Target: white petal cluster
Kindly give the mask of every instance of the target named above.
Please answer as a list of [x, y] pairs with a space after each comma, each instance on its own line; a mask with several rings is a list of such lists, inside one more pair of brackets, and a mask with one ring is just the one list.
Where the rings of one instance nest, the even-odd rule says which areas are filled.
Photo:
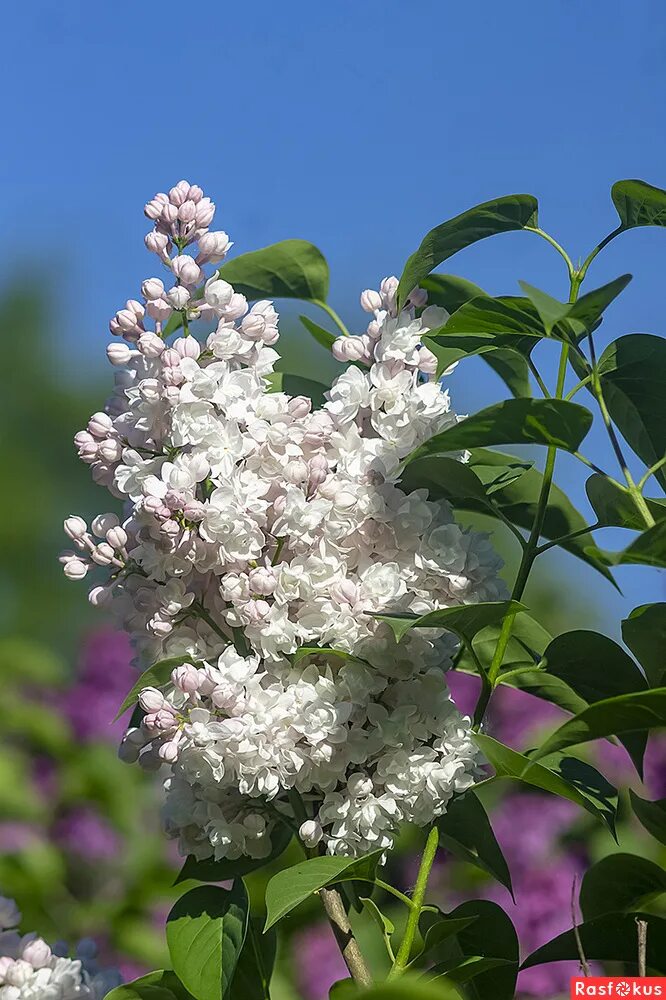
[[[364, 291], [361, 305], [374, 315], [365, 334], [336, 341], [335, 356], [351, 363], [333, 384], [322, 407], [314, 410], [309, 398], [272, 391], [279, 319], [271, 301], [249, 302], [216, 274], [206, 280], [200, 259], [182, 253], [194, 229], [185, 231], [171, 209], [192, 187], [181, 181], [169, 195], [157, 195], [146, 211], [157, 223], [146, 244], [160, 254], [176, 282], [168, 292], [158, 278], [142, 283], [143, 298], [124, 315], [123, 344], [110, 345], [109, 358], [116, 367], [116, 387], [103, 412], [96, 413], [75, 441], [95, 480], [126, 503], [126, 520], [102, 513], [89, 528], [81, 518], [70, 517], [64, 526], [75, 547], [61, 558], [68, 577], [83, 578], [93, 564], [107, 567], [108, 579], [89, 592], [93, 604], [110, 606], [133, 638], [143, 667], [173, 657], [172, 677], [141, 692], [142, 722], [128, 731], [121, 755], [151, 769], [169, 765], [164, 825], [184, 853], [202, 857], [268, 856], [276, 822], [296, 823], [295, 799], [304, 804], [308, 820], [298, 819], [304, 841], [347, 856], [389, 846], [401, 821], [425, 824], [443, 812], [452, 794], [470, 785], [477, 765], [468, 726], [450, 699], [444, 675], [456, 647], [451, 634], [412, 632], [398, 646], [388, 627], [373, 616], [386, 611], [419, 612], [503, 596], [498, 559], [486, 537], [457, 525], [448, 503], [429, 501], [423, 489], [407, 495], [398, 486], [400, 463], [415, 447], [458, 419], [434, 374], [433, 355], [422, 345], [423, 333], [446, 317], [417, 288], [401, 313], [395, 309], [397, 279], [385, 279], [379, 291]], [[162, 301], [182, 316], [186, 332], [168, 344], [163, 325], [167, 310], [151, 306]], [[204, 344], [189, 334], [188, 322], [203, 317], [215, 322]], [[146, 331], [145, 317], [153, 315], [156, 328]]]
[[0, 896], [0, 1000], [102, 1000], [108, 991], [120, 983], [120, 976], [113, 970], [100, 971], [94, 959], [95, 949], [93, 942], [87, 941], [82, 942], [76, 959], [71, 959], [58, 948], [52, 949], [45, 941], [33, 933], [22, 935], [16, 929], [22, 917], [13, 900]]

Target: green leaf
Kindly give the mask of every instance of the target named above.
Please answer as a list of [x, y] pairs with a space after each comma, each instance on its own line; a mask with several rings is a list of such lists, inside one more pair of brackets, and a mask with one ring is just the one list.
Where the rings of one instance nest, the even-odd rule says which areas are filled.
[[510, 669], [506, 678], [500, 674], [499, 682], [530, 694], [554, 705], [572, 714], [576, 714], [587, 706], [587, 702], [576, 694], [566, 683], [555, 676], [549, 674], [546, 670], [536, 667], [532, 669], [522, 669], [514, 674]]
[[277, 932], [273, 929], [266, 934], [262, 933], [262, 919], [252, 916], [248, 922], [247, 933], [232, 982], [231, 993], [232, 1000], [270, 1000], [269, 987], [277, 951]]
[[542, 322], [545, 334], [550, 336], [554, 328], [568, 315], [569, 305], [561, 302], [539, 289], [523, 281], [517, 282], [525, 294], [535, 307]]
[[666, 226], [666, 191], [637, 179], [630, 179], [616, 182], [611, 189], [611, 196], [621, 221], [622, 227], [626, 229], [643, 226]]
[[402, 304], [414, 288], [442, 262], [469, 245], [496, 234], [518, 230], [530, 226], [535, 226], [537, 221], [538, 204], [535, 198], [529, 195], [518, 194], [507, 196], [481, 204], [439, 225], [425, 236], [416, 252], [411, 255], [405, 266], [398, 289], [398, 302]]
[[423, 941], [423, 947], [410, 964], [410, 966], [420, 967], [435, 960], [443, 944], [451, 937], [458, 934], [462, 930], [477, 919], [476, 915], [455, 919], [448, 916], [438, 909], [433, 913], [434, 907], [422, 912], [419, 922], [419, 928]]
[[346, 651], [327, 646], [305, 645], [299, 647], [291, 656], [292, 663], [295, 664], [308, 657], [317, 655], [320, 656], [325, 655], [333, 659], [352, 660], [359, 662], [367, 662], [360, 658]]
[[499, 348], [495, 350], [484, 352], [482, 356], [486, 362], [504, 382], [515, 397], [531, 397], [530, 371], [526, 360], [511, 350]]
[[196, 859], [192, 854], [187, 857], [176, 879], [175, 885], [191, 879], [203, 882], [219, 882], [242, 877], [266, 865], [281, 855], [286, 849], [292, 837], [292, 831], [284, 824], [278, 821], [271, 832], [271, 849], [267, 857], [259, 858], [245, 856], [235, 859], [226, 859], [216, 860], [212, 858], [201, 860]]
[[433, 340], [427, 336], [422, 336], [422, 344], [431, 351], [437, 358], [436, 378], [439, 379], [448, 372], [456, 364], [467, 355], [471, 353], [463, 347], [457, 346], [443, 346], [440, 342]]
[[521, 603], [513, 601], [504, 601], [462, 605], [433, 611], [421, 616], [406, 613], [378, 614], [373, 616], [389, 624], [398, 642], [412, 627], [439, 628], [450, 630], [466, 641], [470, 641], [479, 630], [489, 625], [502, 620], [508, 614], [526, 610]]
[[380, 930], [387, 953], [393, 962], [394, 957], [391, 940], [391, 936], [395, 933], [395, 926], [391, 920], [383, 913], [372, 899], [367, 897], [361, 897], [360, 901], [363, 907]]
[[[632, 968], [637, 963], [637, 936], [636, 919], [645, 920], [648, 924], [646, 960], [649, 972], [661, 974], [666, 973], [666, 919], [649, 914], [616, 914], [602, 916], [578, 925], [578, 931], [583, 951], [588, 961], [603, 961], [628, 963]], [[556, 961], [580, 959], [575, 935], [573, 929], [561, 934], [535, 951], [526, 959], [521, 968], [525, 969], [538, 965]]]
[[548, 754], [597, 739], [630, 732], [646, 731], [655, 728], [666, 726], [666, 687], [633, 692], [597, 701], [566, 722], [550, 735], [534, 755], [534, 759], [539, 759]]
[[[524, 611], [515, 616], [510, 637], [500, 667], [505, 671], [510, 671], [527, 666], [536, 666], [549, 643], [552, 641], [552, 635], [538, 622]], [[489, 668], [495, 653], [502, 625], [495, 624], [487, 626], [476, 634], [472, 641], [473, 650], [485, 668]], [[456, 668], [474, 672], [473, 662], [467, 651], [463, 649], [456, 663]]]
[[330, 993], [330, 1000], [366, 1000], [461, 1000], [461, 995], [453, 984], [444, 980], [423, 981], [407, 974], [391, 982], [383, 982], [375, 985], [366, 990], [357, 986], [350, 980], [340, 981]]
[[[449, 940], [442, 948], [443, 962], [432, 970], [435, 974], [459, 968], [460, 974], [451, 978], [470, 983], [465, 992], [472, 1000], [513, 1000], [519, 959], [519, 948], [517, 936], [510, 918], [498, 904], [485, 900], [471, 900], [456, 907], [449, 915], [450, 919], [474, 918], [471, 923], [459, 931], [455, 938]], [[497, 959], [499, 963], [485, 969], [475, 963], [480, 956], [490, 960]], [[465, 960], [471, 960], [467, 972], [463, 972]]]
[[330, 351], [333, 344], [337, 338], [337, 336], [313, 321], [309, 317], [304, 315], [300, 315], [299, 319], [314, 339], [318, 343], [327, 350]]
[[622, 622], [622, 636], [625, 643], [634, 654], [642, 666], [652, 688], [662, 686], [666, 680], [666, 660], [663, 653], [666, 648], [666, 602], [642, 605], [631, 611], [629, 617]]
[[146, 975], [129, 983], [117, 987], [107, 994], [105, 1000], [192, 1000], [192, 996], [185, 988], [172, 971], [168, 970], [160, 970]]
[[271, 392], [284, 392], [292, 396], [302, 395], [310, 398], [315, 407], [323, 405], [325, 401], [325, 394], [330, 387], [319, 382], [296, 375], [279, 371], [273, 373], [267, 377]]
[[446, 812], [437, 822], [440, 835], [440, 845], [458, 858], [475, 866], [495, 878], [513, 894], [510, 872], [506, 861], [492, 829], [490, 822], [484, 808], [476, 794], [471, 789], [462, 795], [455, 797], [449, 804]]
[[570, 800], [605, 822], [613, 833], [617, 804], [617, 792], [598, 771], [586, 763], [575, 758], [558, 756], [540, 763], [504, 745], [484, 734], [476, 733], [473, 738], [494, 769], [498, 778], [513, 779]]
[[580, 905], [584, 920], [591, 920], [609, 913], [620, 912], [628, 912], [644, 906], [666, 891], [666, 873], [662, 867], [647, 859], [626, 853], [617, 853], [606, 856], [587, 870], [583, 879], [580, 892]]
[[507, 959], [499, 958], [490, 958], [483, 956], [469, 956], [459, 962], [453, 961], [435, 966], [431, 971], [435, 976], [445, 976], [447, 979], [462, 985], [482, 974], [491, 970], [510, 966], [514, 969], [515, 963]]
[[218, 272], [220, 277], [234, 286], [235, 290], [251, 300], [267, 298], [288, 298], [325, 301], [328, 295], [329, 271], [326, 259], [316, 246], [304, 240], [290, 239], [232, 258], [221, 265]]
[[651, 801], [640, 798], [633, 790], [629, 789], [631, 804], [635, 814], [642, 825], [651, 835], [661, 843], [666, 845], [666, 799]]
[[[493, 498], [505, 516], [515, 525], [530, 530], [534, 521], [543, 480], [542, 473], [536, 469], [530, 468], [514, 482], [509, 482]], [[585, 520], [572, 504], [564, 492], [554, 485], [551, 488], [542, 534], [547, 539], [552, 540], [580, 530], [585, 527]], [[595, 545], [591, 534], [583, 534], [578, 537], [561, 543], [561, 547], [589, 564], [615, 585], [613, 578], [607, 567], [608, 557]], [[512, 462], [519, 463], [520, 459], [503, 453], [484, 449], [474, 449], [468, 464], [482, 480], [498, 468], [503, 469]], [[473, 499], [463, 504], [457, 504], [458, 508], [488, 513]]]
[[438, 456], [435, 460], [431, 458], [409, 459], [403, 468], [400, 479], [401, 488], [408, 493], [418, 489], [428, 489], [429, 500], [445, 499], [453, 503], [468, 498], [474, 498], [484, 504], [487, 502], [487, 491], [470, 466], [456, 459], [444, 456]]
[[[666, 339], [648, 334], [631, 334], [620, 338], [609, 345], [599, 359], [599, 371], [603, 393], [611, 417], [630, 446], [647, 466], [651, 466], [666, 454], [666, 394], [663, 387], [666, 382]], [[666, 468], [663, 467], [654, 474], [662, 486], [666, 490]]]
[[197, 1000], [226, 1000], [246, 935], [248, 920], [248, 896], [242, 881], [237, 878], [230, 891], [214, 886], [200, 886], [188, 892], [177, 901], [168, 916], [166, 930], [167, 943], [175, 973]]
[[614, 564], [636, 564], [652, 566], [658, 568], [666, 568], [666, 520], [663, 520], [639, 535], [627, 548], [620, 552], [612, 555]]
[[[626, 274], [582, 296], [573, 304], [562, 303], [536, 288], [520, 280], [520, 286], [536, 307], [549, 337], [559, 325], [560, 329], [559, 339], [577, 339], [582, 333], [594, 329], [598, 324], [605, 310], [624, 289], [632, 279], [631, 274]], [[564, 321], [573, 328], [574, 338], [567, 334], [567, 326], [563, 326]]]
[[495, 347], [511, 348], [526, 356], [546, 334], [539, 313], [528, 298], [513, 296], [493, 297], [483, 294], [465, 303], [441, 326], [430, 331], [430, 338], [444, 345], [466, 349], [469, 354]]
[[[608, 637], [589, 630], [576, 630], [557, 636], [547, 648], [541, 665], [544, 669], [564, 682], [588, 704], [577, 711], [580, 715], [590, 704], [605, 698], [648, 689], [645, 678], [634, 662], [622, 648]], [[627, 733], [622, 740], [639, 773], [642, 777], [642, 767], [647, 738], [644, 733]]]
[[[588, 498], [597, 516], [600, 526], [615, 526], [642, 531], [646, 524], [643, 517], [631, 493], [624, 487], [603, 475], [596, 473], [589, 477], [585, 484]], [[656, 521], [666, 518], [666, 501], [646, 499], [647, 506]]]
[[445, 309], [451, 314], [455, 312], [469, 300], [478, 296], [486, 296], [485, 292], [479, 286], [464, 278], [454, 275], [434, 273], [419, 282], [420, 286], [428, 292], [428, 304], [440, 306]]
[[312, 858], [288, 869], [279, 872], [269, 881], [266, 892], [266, 901], [267, 915], [265, 929], [266, 931], [307, 898], [322, 888], [345, 881], [357, 880], [374, 882], [375, 871], [383, 852], [377, 851], [359, 858], [329, 857]]
[[187, 655], [170, 657], [157, 662], [145, 670], [139, 677], [123, 701], [113, 721], [117, 721], [121, 715], [136, 703], [140, 692], [146, 687], [162, 687], [168, 683], [173, 669], [183, 664], [197, 664], [193, 658]]
[[495, 404], [473, 414], [429, 439], [409, 456], [407, 462], [422, 457], [453, 452], [490, 445], [511, 443], [548, 445], [575, 452], [588, 432], [592, 422], [592, 414], [582, 406], [568, 401], [552, 399], [512, 399]]

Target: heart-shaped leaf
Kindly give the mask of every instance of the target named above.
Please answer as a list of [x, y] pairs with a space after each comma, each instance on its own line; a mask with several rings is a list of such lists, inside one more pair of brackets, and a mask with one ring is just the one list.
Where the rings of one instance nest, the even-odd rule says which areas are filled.
[[[578, 925], [577, 930], [582, 949], [588, 961], [598, 961], [623, 962], [634, 968], [637, 960], [637, 940], [636, 919], [645, 920], [648, 924], [646, 957], [648, 970], [657, 974], [666, 974], [666, 919], [645, 913], [627, 914], [614, 913], [605, 915]], [[525, 969], [538, 965], [558, 961], [579, 959], [579, 948], [575, 932], [571, 929], [561, 934], [532, 953], [520, 968]]]
[[583, 879], [580, 892], [580, 905], [584, 920], [589, 920], [614, 912], [627, 912], [641, 908], [666, 891], [666, 870], [648, 859], [625, 853], [607, 855], [587, 870]]
[[168, 916], [166, 931], [167, 942], [174, 971], [196, 1000], [228, 1000], [232, 981], [245, 939], [248, 921], [248, 896], [242, 881], [237, 878], [230, 891], [214, 886], [200, 886], [186, 893], [175, 904]]
[[408, 259], [401, 277], [398, 292], [398, 302], [402, 306], [412, 290], [442, 262], [469, 245], [496, 234], [523, 229], [537, 224], [538, 202], [530, 195], [519, 194], [507, 196], [481, 204], [443, 223], [432, 230], [424, 237], [418, 249]]
[[638, 659], [644, 670], [651, 687], [663, 686], [666, 681], [666, 660], [663, 653], [666, 648], [666, 603], [655, 603], [641, 606], [633, 610], [622, 623], [622, 636], [625, 643]]
[[327, 857], [313, 858], [277, 873], [268, 884], [266, 892], [266, 903], [267, 913], [265, 931], [273, 926], [287, 914], [314, 893], [323, 888], [341, 882], [355, 880], [374, 882], [375, 872], [383, 852], [377, 851], [359, 858]]
[[622, 227], [626, 229], [643, 226], [666, 226], [666, 191], [637, 179], [616, 181], [611, 190], [612, 199], [620, 217]]

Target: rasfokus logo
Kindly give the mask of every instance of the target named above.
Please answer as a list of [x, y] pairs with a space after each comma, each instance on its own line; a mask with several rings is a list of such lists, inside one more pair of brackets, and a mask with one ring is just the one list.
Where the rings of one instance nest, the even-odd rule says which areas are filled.
[[666, 1000], [666, 977], [628, 977], [576, 977], [571, 980], [570, 993], [570, 998], [605, 998], [662, 997]]

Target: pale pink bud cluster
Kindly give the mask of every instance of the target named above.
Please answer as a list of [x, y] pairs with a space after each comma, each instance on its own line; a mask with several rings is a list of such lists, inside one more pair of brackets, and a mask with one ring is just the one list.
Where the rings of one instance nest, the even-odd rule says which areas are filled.
[[144, 213], [155, 225], [155, 232], [183, 247], [196, 241], [207, 232], [214, 216], [215, 206], [211, 199], [204, 196], [203, 190], [198, 185], [191, 185], [187, 180], [181, 180], [167, 193], [158, 193], [144, 206]]
[[[92, 532], [88, 531], [88, 526], [83, 518], [73, 515], [64, 520], [64, 531], [79, 551], [66, 551], [59, 557], [66, 577], [73, 580], [83, 579], [93, 564], [123, 569], [128, 558], [126, 548], [128, 536], [115, 514], [109, 513], [96, 516], [92, 523]], [[102, 540], [96, 542], [94, 536]]]

